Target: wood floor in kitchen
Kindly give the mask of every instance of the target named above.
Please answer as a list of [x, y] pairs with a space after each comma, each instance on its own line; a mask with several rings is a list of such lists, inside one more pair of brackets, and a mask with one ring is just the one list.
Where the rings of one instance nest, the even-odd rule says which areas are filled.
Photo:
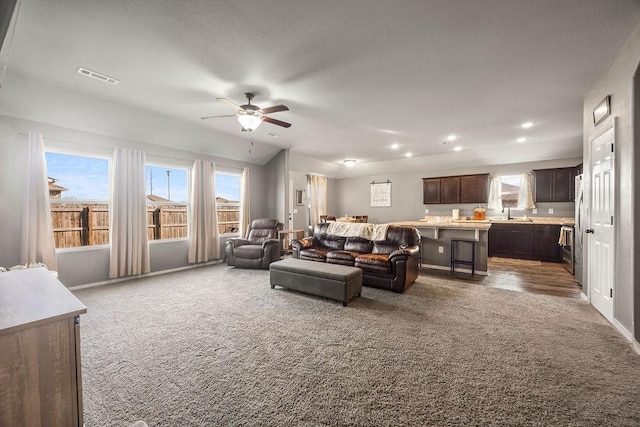
[[564, 264], [556, 263], [489, 258], [488, 263], [488, 275], [477, 275], [473, 277], [469, 274], [455, 272], [452, 276], [448, 271], [422, 269], [419, 274], [447, 279], [460, 285], [471, 284], [503, 289], [572, 298], [581, 298], [581, 286], [569, 272], [564, 268]]

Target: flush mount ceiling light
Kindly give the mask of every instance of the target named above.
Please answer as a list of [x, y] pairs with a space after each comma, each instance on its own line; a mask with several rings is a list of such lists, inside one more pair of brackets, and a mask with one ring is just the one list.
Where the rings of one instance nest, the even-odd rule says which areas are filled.
[[534, 124], [533, 122], [525, 122], [521, 124], [521, 127], [525, 129], [531, 128]]
[[462, 147], [461, 146], [457, 146], [453, 149], [456, 151], [461, 151], [462, 149]]
[[449, 134], [451, 135], [448, 135], [446, 139], [449, 141], [453, 141], [457, 139], [457, 135], [453, 134]]
[[250, 132], [256, 129], [262, 122], [262, 120], [260, 116], [253, 114], [239, 114], [237, 117], [239, 121], [243, 128]]
[[357, 160], [351, 159], [346, 159], [342, 162], [344, 162], [345, 166], [349, 167], [353, 167], [355, 165], [356, 161]]
[[399, 148], [399, 144], [397, 143], [393, 143], [391, 146], [392, 149], [397, 150]]
[[519, 143], [523, 143], [528, 140], [527, 139], [526, 137], [520, 137], [515, 140]]
[[407, 152], [405, 155], [405, 157], [412, 157], [412, 153], [411, 152]]

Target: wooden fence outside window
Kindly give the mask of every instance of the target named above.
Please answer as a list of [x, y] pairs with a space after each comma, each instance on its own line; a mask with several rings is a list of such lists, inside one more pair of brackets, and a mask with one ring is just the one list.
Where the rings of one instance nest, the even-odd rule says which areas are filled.
[[[109, 243], [109, 208], [107, 204], [55, 203], [51, 203], [52, 221], [56, 248], [63, 248], [98, 245], [105, 245]], [[187, 222], [188, 216], [186, 205], [169, 205], [149, 204], [147, 208], [148, 240], [173, 239], [186, 238], [188, 234]], [[217, 217], [218, 221], [219, 234], [237, 232], [239, 225], [239, 205], [218, 205]]]

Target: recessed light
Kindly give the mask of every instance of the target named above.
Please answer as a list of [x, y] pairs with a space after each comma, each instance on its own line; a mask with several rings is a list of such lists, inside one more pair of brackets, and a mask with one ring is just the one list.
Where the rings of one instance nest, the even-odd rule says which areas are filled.
[[522, 143], [528, 140], [527, 139], [526, 137], [520, 137], [515, 140], [519, 143]]
[[457, 146], [453, 149], [456, 151], [461, 151], [462, 149], [462, 147], [461, 146]]
[[412, 153], [411, 152], [407, 152], [405, 155], [405, 157], [412, 157]]
[[455, 134], [451, 134], [447, 136], [447, 140], [449, 141], [453, 141], [457, 139], [457, 136]]
[[532, 122], [525, 122], [521, 124], [521, 127], [526, 129], [530, 128], [535, 124]]
[[399, 148], [399, 144], [397, 143], [393, 143], [391, 146], [392, 149], [397, 150]]
[[357, 160], [350, 159], [346, 159], [342, 162], [344, 162], [345, 166], [349, 167], [353, 167], [355, 165], [356, 161]]

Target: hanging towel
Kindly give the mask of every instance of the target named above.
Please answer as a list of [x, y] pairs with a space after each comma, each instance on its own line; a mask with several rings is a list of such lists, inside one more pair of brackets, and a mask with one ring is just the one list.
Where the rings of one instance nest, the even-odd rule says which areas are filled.
[[566, 230], [563, 228], [561, 228], [560, 233], [559, 242], [558, 240], [558, 245], [562, 246], [566, 246], [567, 242]]

